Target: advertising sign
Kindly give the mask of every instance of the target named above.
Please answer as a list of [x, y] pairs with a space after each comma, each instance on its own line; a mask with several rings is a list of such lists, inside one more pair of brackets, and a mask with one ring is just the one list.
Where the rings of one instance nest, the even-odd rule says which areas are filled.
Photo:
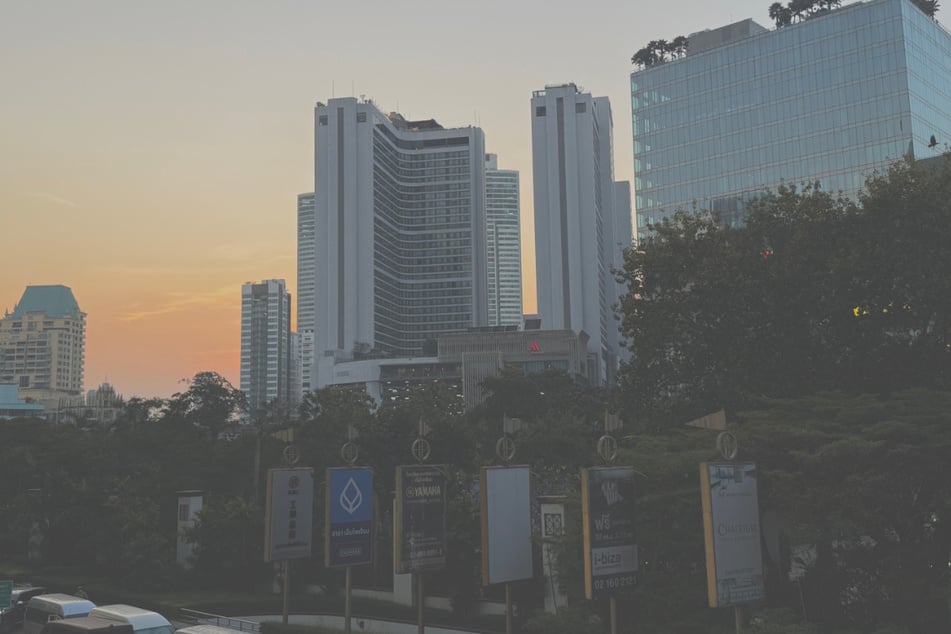
[[582, 470], [582, 499], [585, 578], [586, 599], [605, 598], [631, 592], [635, 584], [638, 561], [635, 536], [634, 497], [634, 470], [630, 467], [602, 467]]
[[265, 561], [277, 561], [311, 556], [314, 487], [313, 468], [276, 468], [268, 470], [266, 507], [265, 546]]
[[369, 468], [351, 468], [331, 468], [327, 470], [327, 482], [325, 540], [325, 566], [330, 567], [341, 567], [371, 564], [373, 544], [373, 471]]
[[702, 500], [707, 564], [708, 602], [711, 607], [727, 607], [762, 600], [765, 596], [757, 490], [757, 474], [755, 463], [702, 463], [700, 467]]
[[394, 550], [396, 571], [401, 574], [444, 568], [446, 561], [446, 484], [443, 466], [397, 466], [396, 479], [396, 500], [395, 523], [397, 532], [396, 541], [397, 546]]
[[529, 468], [525, 466], [510, 467], [482, 467], [481, 474], [482, 572], [484, 585], [515, 581], [533, 577], [530, 477]]

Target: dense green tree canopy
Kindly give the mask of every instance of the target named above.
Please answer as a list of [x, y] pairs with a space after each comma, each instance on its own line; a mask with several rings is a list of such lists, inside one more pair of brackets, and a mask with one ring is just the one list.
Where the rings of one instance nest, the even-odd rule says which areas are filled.
[[747, 395], [794, 396], [831, 388], [880, 391], [910, 386], [946, 387], [949, 377], [948, 321], [951, 312], [951, 158], [934, 165], [899, 163], [869, 181], [865, 193], [854, 202], [824, 192], [819, 185], [783, 186], [750, 202], [746, 227], [722, 228], [711, 214], [682, 212], [654, 227], [654, 241], [645, 249], [628, 251], [621, 277], [630, 289], [619, 305], [623, 331], [634, 357], [622, 373], [628, 399], [638, 412], [650, 412], [659, 408], [706, 409], [740, 405]]

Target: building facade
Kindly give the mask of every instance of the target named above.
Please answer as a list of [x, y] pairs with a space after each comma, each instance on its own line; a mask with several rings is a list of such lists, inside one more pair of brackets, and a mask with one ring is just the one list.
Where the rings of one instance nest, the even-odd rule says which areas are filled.
[[460, 412], [478, 406], [484, 399], [483, 383], [486, 379], [500, 375], [504, 369], [518, 370], [526, 375], [561, 370], [581, 383], [588, 383], [591, 378], [585, 374], [589, 369], [586, 334], [565, 330], [518, 330], [516, 326], [474, 328], [469, 332], [446, 335], [438, 339], [438, 354], [426, 357], [364, 360], [344, 362], [334, 366], [332, 384], [343, 389], [358, 389], [366, 392], [380, 408], [397, 405], [407, 398], [418, 385], [441, 384], [457, 396]]
[[12, 313], [7, 312], [0, 322], [0, 384], [11, 384], [17, 386], [21, 398], [30, 398], [34, 401], [54, 405], [65, 398], [82, 400], [83, 392], [86, 314], [81, 311], [70, 288], [62, 285], [27, 286]]
[[302, 392], [310, 391], [310, 372], [313, 361], [314, 337], [314, 298], [315, 288], [316, 242], [314, 231], [316, 219], [315, 196], [313, 192], [298, 194], [297, 201], [297, 326], [300, 362], [300, 379]]
[[617, 287], [612, 270], [623, 249], [630, 246], [630, 235], [620, 235], [630, 224], [630, 207], [626, 213], [615, 205], [612, 140], [613, 122], [609, 100], [580, 91], [575, 84], [565, 84], [534, 91], [531, 104], [533, 156], [535, 238], [538, 311], [542, 329], [582, 331], [588, 336], [589, 374], [598, 377], [598, 385], [611, 381], [617, 368], [618, 349], [612, 308], [618, 300]]
[[522, 296], [520, 222], [519, 173], [513, 170], [499, 170], [497, 163], [497, 154], [485, 154], [486, 218], [486, 249], [488, 296], [488, 326], [521, 325], [522, 317]]
[[310, 377], [311, 390], [332, 383], [334, 363], [373, 356], [396, 357], [422, 356], [441, 335], [485, 324], [488, 318], [485, 247], [484, 136], [476, 127], [445, 129], [433, 120], [409, 121], [396, 113], [384, 114], [371, 101], [340, 97], [315, 107], [315, 206], [314, 362]]
[[951, 141], [951, 34], [907, 0], [871, 0], [842, 7], [776, 30], [769, 30], [749, 20], [690, 35], [687, 56], [631, 73], [637, 238], [647, 239], [650, 225], [680, 209], [691, 211], [695, 205], [719, 215], [721, 223], [731, 226], [744, 222], [744, 202], [767, 188], [820, 180], [823, 190], [855, 196], [868, 176], [905, 156], [920, 160], [939, 154]]
[[291, 355], [290, 344], [291, 322], [291, 298], [285, 287], [285, 280], [275, 279], [254, 283], [245, 283], [242, 287], [240, 388], [247, 397], [250, 415], [255, 416], [270, 404], [275, 402], [289, 407], [291, 401]]

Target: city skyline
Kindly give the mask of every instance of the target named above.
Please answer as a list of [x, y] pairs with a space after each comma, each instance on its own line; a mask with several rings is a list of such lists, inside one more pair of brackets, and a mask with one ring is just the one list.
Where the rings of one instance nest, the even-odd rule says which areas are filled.
[[[40, 2], [0, 9], [0, 66], [9, 94], [0, 109], [0, 201], [5, 234], [24, 238], [7, 242], [10, 265], [0, 277], [0, 310], [11, 310], [27, 285], [62, 284], [73, 288], [88, 315], [85, 388], [108, 380], [127, 396], [167, 396], [186, 387], [178, 382], [204, 370], [216, 370], [237, 386], [240, 349], [240, 288], [248, 280], [283, 278], [296, 296], [296, 196], [313, 190], [313, 105], [329, 96], [366, 95], [386, 110], [398, 110], [408, 118], [433, 117], [447, 127], [478, 125], [485, 131], [487, 152], [498, 154], [500, 168], [518, 170], [524, 183], [531, 180], [530, 93], [544, 85], [572, 81], [593, 94], [607, 95], [615, 105], [615, 179], [633, 180], [629, 94], [630, 56], [649, 40], [711, 28], [749, 17], [767, 25], [768, 2], [736, 1], [725, 7], [685, 0], [652, 15], [642, 8], [597, 2], [586, 7], [593, 17], [591, 29], [579, 31], [573, 5], [529, 2], [515, 6], [494, 2], [464, 8], [465, 15], [438, 15], [424, 2], [411, 3], [398, 13], [379, 3], [386, 20], [366, 20], [367, 6], [337, 7], [333, 13], [305, 3], [167, 3], [149, 6], [104, 1], [93, 6], [62, 2]], [[532, 193], [523, 187], [521, 217], [524, 311], [535, 309]], [[429, 38], [405, 38], [406, 29], [423, 25]]]

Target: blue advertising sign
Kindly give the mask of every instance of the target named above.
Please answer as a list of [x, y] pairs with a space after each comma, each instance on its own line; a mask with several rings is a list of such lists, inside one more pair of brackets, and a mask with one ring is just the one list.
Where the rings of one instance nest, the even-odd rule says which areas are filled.
[[325, 566], [330, 567], [341, 567], [372, 564], [373, 532], [373, 470], [369, 468], [329, 468], [327, 472], [327, 483], [325, 539]]

